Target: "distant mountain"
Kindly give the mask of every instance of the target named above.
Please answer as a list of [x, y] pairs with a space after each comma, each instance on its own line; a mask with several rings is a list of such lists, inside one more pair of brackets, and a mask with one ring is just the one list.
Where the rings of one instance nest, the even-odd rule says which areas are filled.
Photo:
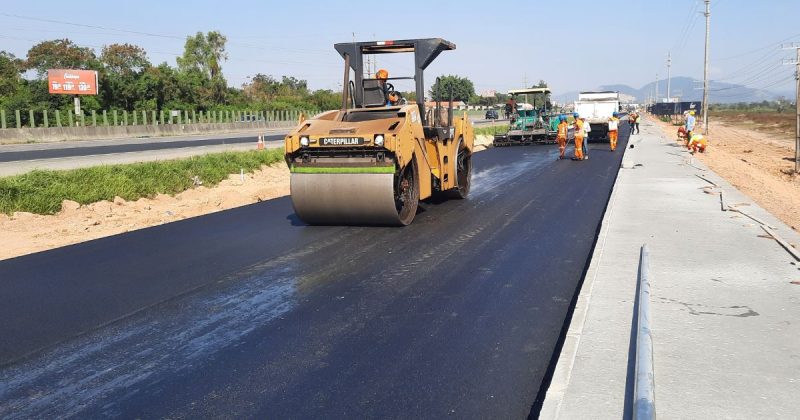
[[[715, 103], [756, 102], [766, 100], [773, 100], [782, 97], [790, 98], [794, 97], [794, 92], [773, 92], [761, 89], [755, 89], [740, 85], [713, 81], [713, 79], [710, 83], [710, 102]], [[673, 77], [670, 84], [670, 95], [679, 98], [684, 101], [698, 101], [702, 99], [702, 80], [698, 80], [687, 77]], [[642, 102], [654, 92], [655, 82], [651, 82], [639, 89], [623, 84], [605, 85], [585, 90], [604, 90], [617, 91], [622, 94], [634, 97], [637, 102]], [[577, 99], [579, 91], [561, 93], [553, 96], [556, 101], [569, 104]], [[666, 97], [667, 80], [660, 80], [658, 84], [659, 98]]]

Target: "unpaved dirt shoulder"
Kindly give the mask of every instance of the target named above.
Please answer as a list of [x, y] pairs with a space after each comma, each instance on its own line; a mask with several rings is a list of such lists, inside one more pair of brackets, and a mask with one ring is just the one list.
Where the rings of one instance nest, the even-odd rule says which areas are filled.
[[[710, 123], [709, 147], [705, 154], [696, 153], [694, 156], [702, 161], [712, 170], [768, 211], [795, 230], [800, 229], [800, 181], [796, 175], [792, 175], [794, 156], [793, 140], [719, 123]], [[675, 139], [678, 127], [651, 118], [666, 134], [668, 138]]]
[[281, 162], [271, 166], [265, 167], [251, 174], [244, 174], [244, 182], [238, 173], [211, 188], [201, 186], [172, 196], [162, 194], [129, 202], [117, 197], [114, 201], [103, 201], [82, 206], [75, 202], [63, 201], [61, 212], [54, 215], [39, 215], [21, 212], [17, 212], [10, 216], [0, 213], [0, 259], [9, 258], [171, 222], [279, 197], [289, 194], [289, 172], [285, 163]]
[[[63, 201], [61, 212], [54, 215], [39, 215], [21, 212], [17, 212], [10, 216], [0, 213], [0, 256], [1, 260], [100, 238], [255, 203], [288, 195], [290, 174], [284, 161], [243, 176], [245, 181], [238, 175], [233, 175], [216, 186], [208, 188], [202, 186], [171, 196], [162, 194], [152, 198], [143, 198], [136, 201], [126, 201], [118, 198], [113, 201], [104, 201], [82, 206], [75, 202]], [[475, 151], [482, 151], [491, 146], [492, 136], [478, 136], [475, 140]]]

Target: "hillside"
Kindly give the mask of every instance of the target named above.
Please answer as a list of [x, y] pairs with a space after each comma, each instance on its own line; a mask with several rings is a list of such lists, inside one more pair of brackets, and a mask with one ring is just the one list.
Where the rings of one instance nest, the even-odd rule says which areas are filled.
[[[793, 92], [775, 92], [759, 89], [755, 89], [740, 85], [721, 82], [710, 81], [710, 100], [714, 103], [757, 102], [765, 100], [773, 100], [782, 96], [787, 97], [793, 96]], [[671, 81], [670, 92], [673, 97], [677, 96], [686, 101], [698, 101], [702, 99], [702, 81], [687, 77], [674, 77]], [[637, 102], [642, 102], [654, 92], [655, 82], [651, 82], [639, 89], [623, 84], [604, 85], [584, 90], [611, 90], [635, 97]], [[559, 102], [571, 102], [577, 99], [578, 91], [571, 91], [553, 96]], [[666, 80], [661, 80], [658, 85], [660, 98], [666, 95], [667, 84]]]

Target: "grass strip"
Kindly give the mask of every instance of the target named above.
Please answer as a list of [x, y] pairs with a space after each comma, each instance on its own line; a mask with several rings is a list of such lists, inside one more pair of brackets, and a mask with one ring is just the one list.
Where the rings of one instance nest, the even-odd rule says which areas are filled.
[[478, 127], [473, 130], [475, 135], [487, 135], [491, 136], [495, 134], [504, 134], [508, 132], [509, 127], [506, 123], [505, 125], [501, 125], [486, 127]]
[[395, 170], [394, 166], [357, 167], [323, 167], [293, 166], [291, 170], [292, 173], [319, 174], [394, 174]]
[[210, 154], [183, 159], [130, 164], [108, 165], [60, 171], [36, 170], [25, 174], [0, 178], [0, 212], [10, 214], [17, 211], [41, 214], [53, 214], [61, 210], [62, 200], [71, 200], [84, 204], [113, 199], [118, 196], [126, 200], [135, 200], [160, 194], [175, 194], [195, 187], [193, 177], [198, 177], [204, 186], [212, 186], [241, 170], [250, 173], [262, 167], [283, 160], [283, 148], [261, 151], [229, 152]]

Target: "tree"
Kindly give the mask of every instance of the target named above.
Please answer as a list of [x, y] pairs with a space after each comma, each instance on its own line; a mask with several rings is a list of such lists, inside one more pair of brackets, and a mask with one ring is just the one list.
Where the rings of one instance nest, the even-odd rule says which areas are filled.
[[114, 73], [127, 76], [140, 73], [146, 68], [151, 66], [144, 49], [138, 46], [125, 43], [127, 44], [113, 44], [104, 46], [101, 53], [100, 60], [108, 72]]
[[61, 39], [59, 40], [44, 41], [35, 45], [28, 51], [27, 55], [26, 68], [36, 71], [39, 78], [44, 78], [48, 69], [62, 68], [75, 69], [99, 69], [100, 65], [92, 49], [78, 46], [68, 39]]
[[463, 78], [455, 75], [448, 75], [438, 78], [437, 80], [433, 85], [430, 92], [432, 100], [447, 101], [450, 99], [450, 93], [452, 88], [453, 101], [468, 101], [471, 97], [475, 95], [475, 91], [473, 83], [466, 77]]
[[112, 44], [103, 47], [100, 60], [104, 67], [103, 76], [101, 80], [101, 91], [106, 106], [117, 107], [132, 111], [141, 95], [137, 81], [151, 64], [147, 58], [145, 50], [141, 47], [129, 44]]
[[217, 103], [224, 102], [227, 83], [222, 75], [221, 62], [228, 58], [225, 48], [227, 38], [219, 32], [213, 31], [206, 34], [199, 32], [194, 36], [187, 37], [183, 56], [177, 58], [177, 62], [181, 73], [195, 73], [203, 76], [203, 84], [210, 88], [213, 100]]
[[22, 71], [24, 66], [21, 60], [17, 59], [14, 55], [5, 51], [0, 51], [0, 98], [12, 95], [17, 91], [21, 83], [21, 78], [20, 74]]

